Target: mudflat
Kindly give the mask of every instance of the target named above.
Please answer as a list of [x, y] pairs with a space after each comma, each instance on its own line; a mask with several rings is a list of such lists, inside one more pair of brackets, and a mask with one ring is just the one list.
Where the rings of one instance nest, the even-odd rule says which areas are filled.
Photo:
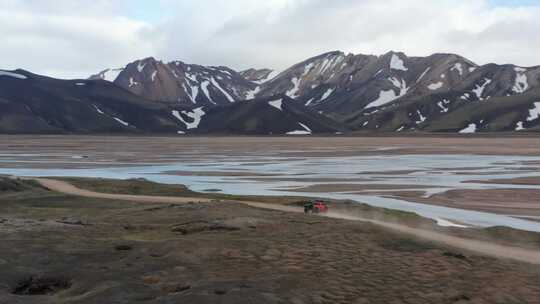
[[199, 156], [218, 153], [223, 155], [262, 154], [266, 153], [292, 157], [313, 156], [338, 156], [408, 154], [472, 154], [495, 155], [540, 155], [540, 139], [536, 137], [450, 137], [446, 136], [406, 137], [284, 137], [180, 137], [108, 136], [86, 136], [52, 135], [48, 136], [0, 135], [0, 152], [5, 153], [28, 153], [32, 154], [70, 153], [91, 156], [95, 160], [110, 160], [131, 162], [158, 161], [166, 161], [170, 158], [197, 152]]

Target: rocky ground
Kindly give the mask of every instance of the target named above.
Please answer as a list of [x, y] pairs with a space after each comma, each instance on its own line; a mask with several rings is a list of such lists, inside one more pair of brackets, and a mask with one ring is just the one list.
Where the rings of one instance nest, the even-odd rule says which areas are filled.
[[[366, 223], [260, 209], [225, 201], [176, 205], [139, 203], [69, 196], [48, 191], [31, 182], [3, 182], [0, 198], [0, 303], [535, 303], [540, 297], [540, 266], [492, 258], [416, 239]], [[164, 195], [176, 195], [185, 191], [167, 188]], [[104, 188], [103, 182], [88, 186], [95, 189]], [[126, 185], [121, 185], [120, 191], [126, 191]], [[142, 191], [140, 187], [128, 191]]]

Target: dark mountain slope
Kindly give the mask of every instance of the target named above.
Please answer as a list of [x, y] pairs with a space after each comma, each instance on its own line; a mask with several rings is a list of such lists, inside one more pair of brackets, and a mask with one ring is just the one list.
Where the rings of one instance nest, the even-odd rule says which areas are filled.
[[105, 81], [71, 80], [60, 80], [37, 75], [21, 70], [10, 72], [0, 71], [0, 128], [0, 133], [77, 133], [140, 132], [177, 132], [181, 126], [170, 113], [169, 108], [163, 105], [150, 102], [110, 83]]
[[272, 134], [277, 135], [281, 134], [300, 135], [307, 135], [315, 133], [333, 133], [346, 131], [348, 129], [343, 125], [338, 123], [327, 117], [307, 108], [284, 95], [239, 102], [225, 106], [213, 107], [208, 110], [197, 131], [199, 133], [251, 134], [267, 135]]

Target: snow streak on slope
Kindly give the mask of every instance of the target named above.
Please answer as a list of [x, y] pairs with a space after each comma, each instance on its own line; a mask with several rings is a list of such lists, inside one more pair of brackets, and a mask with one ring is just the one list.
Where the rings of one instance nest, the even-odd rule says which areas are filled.
[[334, 92], [335, 88], [331, 88], [327, 90], [322, 96], [320, 101], [324, 101], [325, 100]]
[[420, 82], [426, 74], [430, 71], [431, 67], [428, 67], [419, 77], [416, 81], [416, 83]]
[[124, 121], [119, 118], [115, 117], [112, 118], [121, 124], [125, 126], [129, 126], [129, 123], [128, 123]]
[[100, 108], [95, 105], [93, 105], [97, 112], [100, 114], [104, 115], [105, 114]]
[[229, 93], [222, 88], [216, 80], [212, 77], [210, 79], [213, 85], [214, 86], [218, 88], [218, 90], [219, 90], [225, 95], [229, 102], [233, 102], [235, 101], [234, 98], [231, 97]]
[[203, 92], [207, 98], [211, 103], [216, 104], [212, 99], [210, 95], [210, 92], [208, 91], [208, 87], [210, 83], [210, 82], [206, 80], [201, 83], [201, 88]]
[[195, 86], [190, 86], [191, 91], [189, 93], [187, 88], [184, 83], [183, 86], [185, 92], [188, 96], [192, 102], [193, 103], [194, 103], [195, 105], [199, 90], [199, 87]]
[[262, 84], [269, 81], [273, 79], [278, 75], [280, 74], [280, 72], [275, 70], [271, 72], [266, 76], [267, 77], [256, 81], [253, 82], [257, 84]]

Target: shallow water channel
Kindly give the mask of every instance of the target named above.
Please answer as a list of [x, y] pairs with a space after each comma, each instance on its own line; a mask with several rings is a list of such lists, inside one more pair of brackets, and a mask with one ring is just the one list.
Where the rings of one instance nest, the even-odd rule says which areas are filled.
[[[540, 157], [512, 156], [452, 155], [398, 155], [338, 157], [281, 157], [265, 155], [222, 156], [216, 155], [210, 156], [206, 155], [198, 159], [193, 157], [159, 164], [144, 163], [116, 165], [112, 162], [104, 164], [97, 161], [85, 160], [83, 156], [75, 155], [55, 155], [54, 159], [59, 162], [58, 168], [37, 168], [27, 159], [28, 155], [17, 155], [1, 154], [0, 159], [1, 164], [0, 174], [23, 176], [58, 176], [116, 178], [118, 179], [143, 178], [157, 182], [185, 184], [195, 191], [206, 191], [218, 189], [224, 193], [246, 195], [294, 195], [353, 200], [375, 206], [414, 212], [422, 216], [434, 219], [446, 224], [451, 220], [473, 226], [507, 226], [520, 229], [540, 232], [540, 222], [530, 221], [510, 216], [417, 203], [387, 197], [378, 190], [376, 194], [371, 195], [368, 191], [333, 191], [331, 186], [325, 186], [325, 191], [317, 192], [288, 191], [309, 186], [348, 184], [346, 185], [389, 185], [387, 192], [392, 189], [391, 185], [407, 185], [407, 190], [423, 191], [425, 197], [452, 189], [498, 189], [521, 188], [536, 189], [540, 186], [468, 183], [463, 181], [538, 176], [537, 161], [540, 168]], [[38, 162], [44, 164], [46, 157], [41, 156]], [[71, 162], [78, 166], [65, 166]]]

